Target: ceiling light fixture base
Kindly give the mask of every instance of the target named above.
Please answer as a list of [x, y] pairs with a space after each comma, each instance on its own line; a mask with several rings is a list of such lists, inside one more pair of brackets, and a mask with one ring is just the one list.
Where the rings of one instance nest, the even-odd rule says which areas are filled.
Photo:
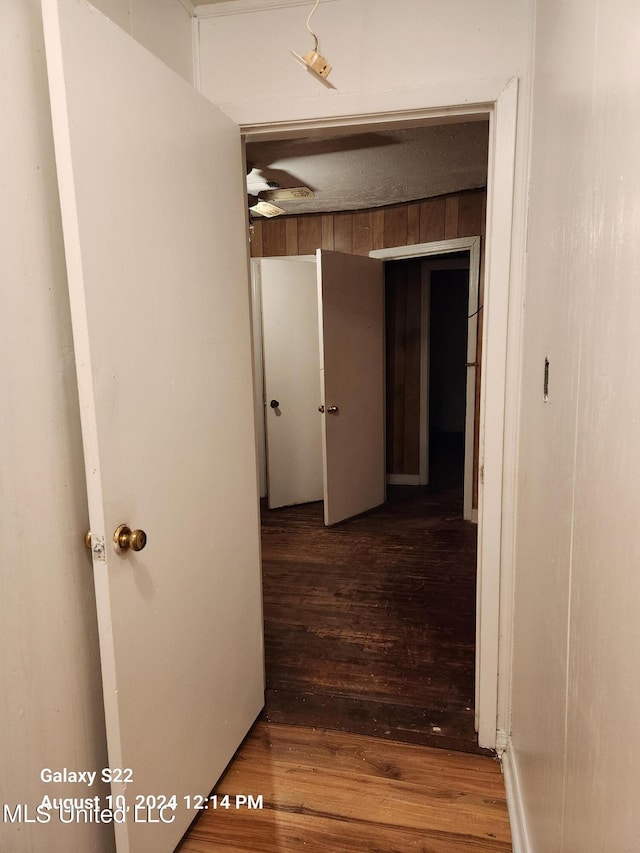
[[332, 67], [322, 55], [315, 50], [311, 50], [303, 57], [291, 49], [291, 53], [298, 62], [316, 79], [328, 88], [335, 90], [336, 87], [329, 82], [327, 78], [332, 69]]

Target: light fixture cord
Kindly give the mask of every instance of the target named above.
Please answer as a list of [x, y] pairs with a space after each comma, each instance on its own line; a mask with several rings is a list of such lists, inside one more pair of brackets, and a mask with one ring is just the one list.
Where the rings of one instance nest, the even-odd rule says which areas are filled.
[[318, 51], [319, 44], [317, 35], [313, 31], [310, 26], [310, 22], [312, 17], [316, 10], [319, 4], [320, 0], [316, 0], [315, 4], [311, 12], [308, 17], [307, 22], [307, 28], [310, 33], [313, 37], [315, 42], [315, 46], [314, 49], [317, 54]]

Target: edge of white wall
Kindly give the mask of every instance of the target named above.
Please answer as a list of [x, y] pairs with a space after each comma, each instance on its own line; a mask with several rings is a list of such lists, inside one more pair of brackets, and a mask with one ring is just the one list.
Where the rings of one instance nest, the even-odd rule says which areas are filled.
[[416, 474], [387, 474], [386, 479], [387, 484], [392, 485], [407, 485], [416, 486], [420, 485], [420, 475]]
[[511, 829], [513, 853], [534, 853], [527, 830], [524, 803], [517, 762], [510, 736], [506, 736], [506, 742], [504, 751], [501, 756], [502, 767], [504, 779], [507, 805]]

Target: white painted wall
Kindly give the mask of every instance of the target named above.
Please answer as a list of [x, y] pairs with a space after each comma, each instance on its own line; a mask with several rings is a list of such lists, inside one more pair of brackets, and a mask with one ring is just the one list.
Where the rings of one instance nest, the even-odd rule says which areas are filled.
[[330, 77], [338, 91], [327, 90], [295, 62], [289, 50], [304, 53], [314, 45], [305, 25], [311, 5], [296, 5], [241, 13], [257, 5], [241, 1], [198, 8], [202, 91], [240, 124], [340, 115], [376, 109], [422, 108], [452, 104], [452, 93], [459, 95], [461, 104], [480, 100], [512, 77], [525, 75], [528, 68], [530, 0], [394, 0], [332, 0], [321, 4], [311, 22], [320, 39], [320, 49], [334, 68]]
[[179, 0], [93, 0], [93, 4], [175, 71], [190, 82], [193, 82], [192, 17], [187, 10], [188, 0], [183, 3]]
[[[512, 728], [512, 745], [531, 851], [566, 853], [621, 853], [638, 849], [640, 818], [636, 803], [640, 784], [640, 730], [638, 726], [640, 637], [640, 371], [640, 287], [640, 126], [637, 107], [640, 94], [640, 7], [631, 0], [605, 4], [597, 1], [537, 0], [533, 101], [531, 180], [521, 421]], [[550, 360], [549, 403], [543, 402], [543, 363]]]
[[[88, 525], [74, 364], [39, 3], [35, 0], [3, 0], [0, 11], [0, 184], [2, 188], [0, 274], [0, 391], [0, 450], [2, 461], [0, 488], [0, 676], [2, 703], [0, 718], [0, 802], [37, 804], [44, 794], [78, 795], [77, 789], [46, 786], [38, 779], [41, 767], [84, 769], [106, 766], [106, 757], [92, 572], [81, 538]], [[49, 824], [1, 825], [2, 848], [20, 853], [112, 850], [112, 828], [90, 824], [67, 827], [53, 821]], [[100, 5], [118, 15], [125, 26], [140, 27], [142, 41], [190, 78], [191, 72], [190, 42], [184, 35], [190, 19], [178, 0], [161, 4], [162, 13], [174, 22], [162, 32], [147, 23], [152, 1], [127, 3], [104, 2]]]

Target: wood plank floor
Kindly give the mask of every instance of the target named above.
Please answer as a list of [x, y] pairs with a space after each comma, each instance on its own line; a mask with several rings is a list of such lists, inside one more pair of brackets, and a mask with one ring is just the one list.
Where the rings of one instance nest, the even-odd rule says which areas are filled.
[[[267, 707], [216, 788], [219, 803], [228, 794], [230, 808], [204, 809], [182, 843], [180, 853], [410, 853], [476, 853], [512, 850], [500, 764], [477, 748], [473, 726], [476, 528], [461, 520], [460, 457], [445, 447], [435, 460], [432, 487], [389, 489], [390, 502], [378, 510], [331, 529], [323, 528], [321, 504], [262, 513], [267, 687]], [[250, 808], [238, 796], [262, 798], [262, 808]]]
[[[181, 853], [295, 853], [302, 851], [321, 853], [475, 853], [512, 850], [500, 767], [491, 758], [333, 731], [259, 722], [254, 728], [216, 789], [219, 803], [228, 794], [230, 806], [204, 809], [179, 848]], [[253, 806], [262, 798], [262, 808], [249, 808], [240, 795], [254, 798]]]
[[443, 442], [434, 462], [430, 487], [390, 487], [385, 506], [332, 528], [323, 526], [321, 503], [263, 512], [263, 571], [267, 688], [265, 716], [266, 721], [330, 728], [463, 751], [478, 752], [474, 724], [476, 525], [462, 520], [462, 446]]

